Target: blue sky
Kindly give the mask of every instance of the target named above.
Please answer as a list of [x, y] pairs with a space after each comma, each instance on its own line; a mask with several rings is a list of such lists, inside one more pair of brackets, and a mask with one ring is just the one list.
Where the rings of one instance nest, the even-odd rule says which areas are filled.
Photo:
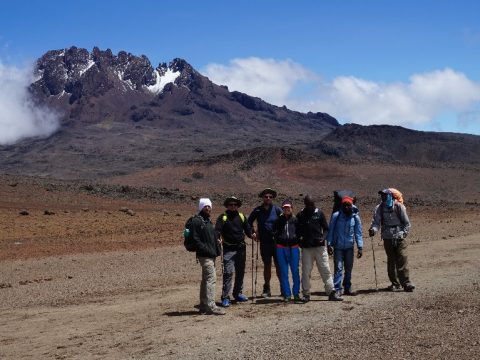
[[0, 61], [5, 66], [23, 67], [48, 50], [76, 46], [91, 49], [95, 46], [147, 55], [154, 65], [178, 57], [184, 58], [200, 71], [215, 81], [227, 84], [230, 88], [250, 93], [273, 103], [304, 111], [324, 111], [336, 116], [342, 122], [397, 124], [423, 130], [466, 132], [480, 134], [480, 1], [294, 1], [185, 1], [177, 3], [173, 1], [3, 1], [0, 16]]

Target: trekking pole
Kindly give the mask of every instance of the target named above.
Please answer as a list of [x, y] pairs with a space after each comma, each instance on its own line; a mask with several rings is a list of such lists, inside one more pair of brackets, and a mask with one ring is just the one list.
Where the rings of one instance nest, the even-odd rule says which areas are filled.
[[251, 242], [252, 240], [251, 255], [251, 281], [252, 288], [251, 286], [252, 292], [252, 303], [256, 302], [255, 301], [254, 284], [254, 241], [252, 237]]
[[221, 241], [221, 263], [222, 277], [223, 279], [224, 271], [224, 256], [223, 245], [223, 241]]
[[376, 288], [375, 288], [378, 293], [377, 273], [376, 270], [376, 264], [374, 248], [373, 240], [373, 236], [370, 236], [371, 243], [372, 245], [373, 261], [374, 265], [375, 281]]
[[257, 241], [256, 244], [256, 253], [255, 268], [255, 272], [254, 289], [254, 298], [256, 302], [256, 295], [257, 281], [258, 267], [258, 263], [259, 245], [259, 241]]

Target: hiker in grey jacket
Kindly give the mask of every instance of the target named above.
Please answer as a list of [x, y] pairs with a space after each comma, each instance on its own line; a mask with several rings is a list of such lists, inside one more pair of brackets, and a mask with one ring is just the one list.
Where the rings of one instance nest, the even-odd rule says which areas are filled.
[[373, 237], [381, 229], [381, 237], [384, 242], [384, 246], [387, 257], [387, 266], [388, 274], [391, 284], [388, 289], [392, 291], [399, 289], [401, 285], [406, 292], [412, 292], [415, 288], [409, 277], [407, 250], [407, 242], [405, 239], [410, 231], [410, 222], [404, 205], [400, 202], [394, 199], [392, 194], [389, 188], [379, 191], [382, 200], [380, 204], [376, 206], [372, 222], [369, 231], [369, 236]]

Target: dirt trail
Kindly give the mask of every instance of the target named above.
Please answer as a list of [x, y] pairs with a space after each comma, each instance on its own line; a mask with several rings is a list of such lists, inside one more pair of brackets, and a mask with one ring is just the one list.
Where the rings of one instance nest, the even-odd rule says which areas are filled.
[[[198, 297], [199, 265], [179, 246], [137, 251], [79, 254], [24, 260], [7, 260], [0, 263], [1, 283], [12, 286], [0, 288], [0, 357], [7, 359], [73, 359], [244, 358], [347, 358], [388, 357], [392, 359], [415, 358], [443, 358], [470, 359], [479, 354], [480, 294], [480, 234], [472, 233], [464, 236], [415, 242], [410, 245], [411, 274], [419, 289], [412, 294], [404, 293], [371, 292], [374, 282], [370, 243], [366, 248], [364, 258], [355, 262], [353, 282], [362, 294], [339, 303], [328, 302], [323, 294], [317, 292], [309, 304], [283, 304], [276, 298], [231, 307], [223, 317], [198, 316], [194, 306]], [[380, 286], [387, 286], [385, 255], [382, 248], [375, 243]], [[313, 289], [320, 292], [323, 288], [318, 275], [314, 272]], [[250, 294], [250, 272], [245, 275], [247, 293]], [[217, 284], [217, 296], [220, 291], [221, 276]], [[278, 292], [278, 283], [274, 283], [274, 292]]]

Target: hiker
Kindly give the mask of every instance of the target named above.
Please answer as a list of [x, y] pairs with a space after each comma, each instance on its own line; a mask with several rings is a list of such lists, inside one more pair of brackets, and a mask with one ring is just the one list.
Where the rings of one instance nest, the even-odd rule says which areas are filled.
[[310, 278], [314, 262], [316, 262], [318, 270], [324, 283], [325, 291], [330, 301], [342, 301], [343, 299], [335, 292], [331, 272], [329, 266], [329, 259], [324, 237], [329, 228], [325, 216], [321, 210], [316, 208], [314, 200], [310, 195], [306, 195], [304, 199], [305, 208], [300, 211], [297, 215], [298, 223], [298, 234], [300, 237], [300, 245], [302, 249], [302, 279], [303, 301], [306, 302], [310, 301]]
[[[354, 260], [354, 244], [356, 241], [357, 247], [357, 258], [361, 259], [363, 252], [362, 223], [357, 208], [353, 204], [353, 198], [349, 196], [344, 196], [341, 201], [341, 207], [339, 211], [334, 212], [330, 220], [329, 231], [327, 236], [328, 254], [334, 256], [334, 285], [336, 293], [340, 296], [343, 294], [353, 296], [357, 294], [352, 288], [351, 278]], [[343, 270], [345, 274], [343, 279]]]
[[223, 270], [222, 307], [229, 307], [231, 303], [229, 295], [232, 287], [233, 272], [235, 272], [235, 281], [232, 294], [234, 299], [238, 302], [247, 302], [249, 298], [242, 293], [246, 261], [246, 250], [245, 235], [252, 239], [252, 230], [244, 215], [237, 210], [243, 203], [237, 198], [232, 196], [226, 198], [224, 202], [226, 209], [225, 213], [220, 215], [217, 219], [215, 227], [215, 231], [218, 238], [222, 237], [223, 251]]
[[395, 198], [391, 188], [379, 191], [381, 198], [381, 203], [375, 208], [372, 222], [369, 231], [369, 236], [374, 237], [381, 227], [381, 237], [383, 240], [387, 258], [387, 264], [388, 276], [391, 284], [387, 289], [391, 291], [399, 290], [401, 285], [406, 292], [412, 292], [415, 288], [414, 284], [410, 281], [409, 274], [407, 252], [407, 243], [406, 238], [410, 228], [410, 222], [404, 205]]
[[275, 265], [276, 272], [279, 279], [280, 277], [276, 255], [276, 250], [273, 238], [273, 225], [274, 223], [282, 212], [281, 208], [273, 204], [273, 199], [275, 199], [277, 195], [276, 191], [270, 188], [266, 188], [257, 195], [263, 200], [263, 204], [255, 208], [248, 217], [248, 222], [254, 230], [253, 223], [257, 221], [257, 229], [253, 231], [253, 239], [256, 241], [260, 241], [260, 252], [263, 264], [264, 264], [264, 284], [262, 293], [262, 297], [266, 298], [271, 296], [271, 289], [270, 284], [271, 276], [272, 258]]
[[200, 305], [199, 310], [201, 314], [214, 315], [224, 315], [225, 311], [217, 306], [215, 302], [215, 289], [216, 279], [215, 260], [221, 253], [220, 242], [216, 239], [213, 225], [210, 220], [212, 205], [211, 199], [206, 198], [199, 199], [199, 215], [195, 216], [192, 222], [192, 234], [195, 244], [197, 258], [202, 268], [202, 278], [200, 290]]
[[[285, 303], [290, 301], [293, 292], [293, 299], [296, 303], [301, 301], [299, 294], [300, 290], [300, 286], [299, 263], [300, 257], [299, 240], [296, 233], [296, 229], [298, 225], [297, 219], [293, 214], [293, 208], [290, 200], [285, 200], [282, 204], [282, 213], [275, 222], [273, 228], [274, 238], [276, 246], [276, 256], [279, 267], [281, 286]], [[290, 288], [289, 277], [289, 266], [291, 270], [293, 283], [293, 288]]]

